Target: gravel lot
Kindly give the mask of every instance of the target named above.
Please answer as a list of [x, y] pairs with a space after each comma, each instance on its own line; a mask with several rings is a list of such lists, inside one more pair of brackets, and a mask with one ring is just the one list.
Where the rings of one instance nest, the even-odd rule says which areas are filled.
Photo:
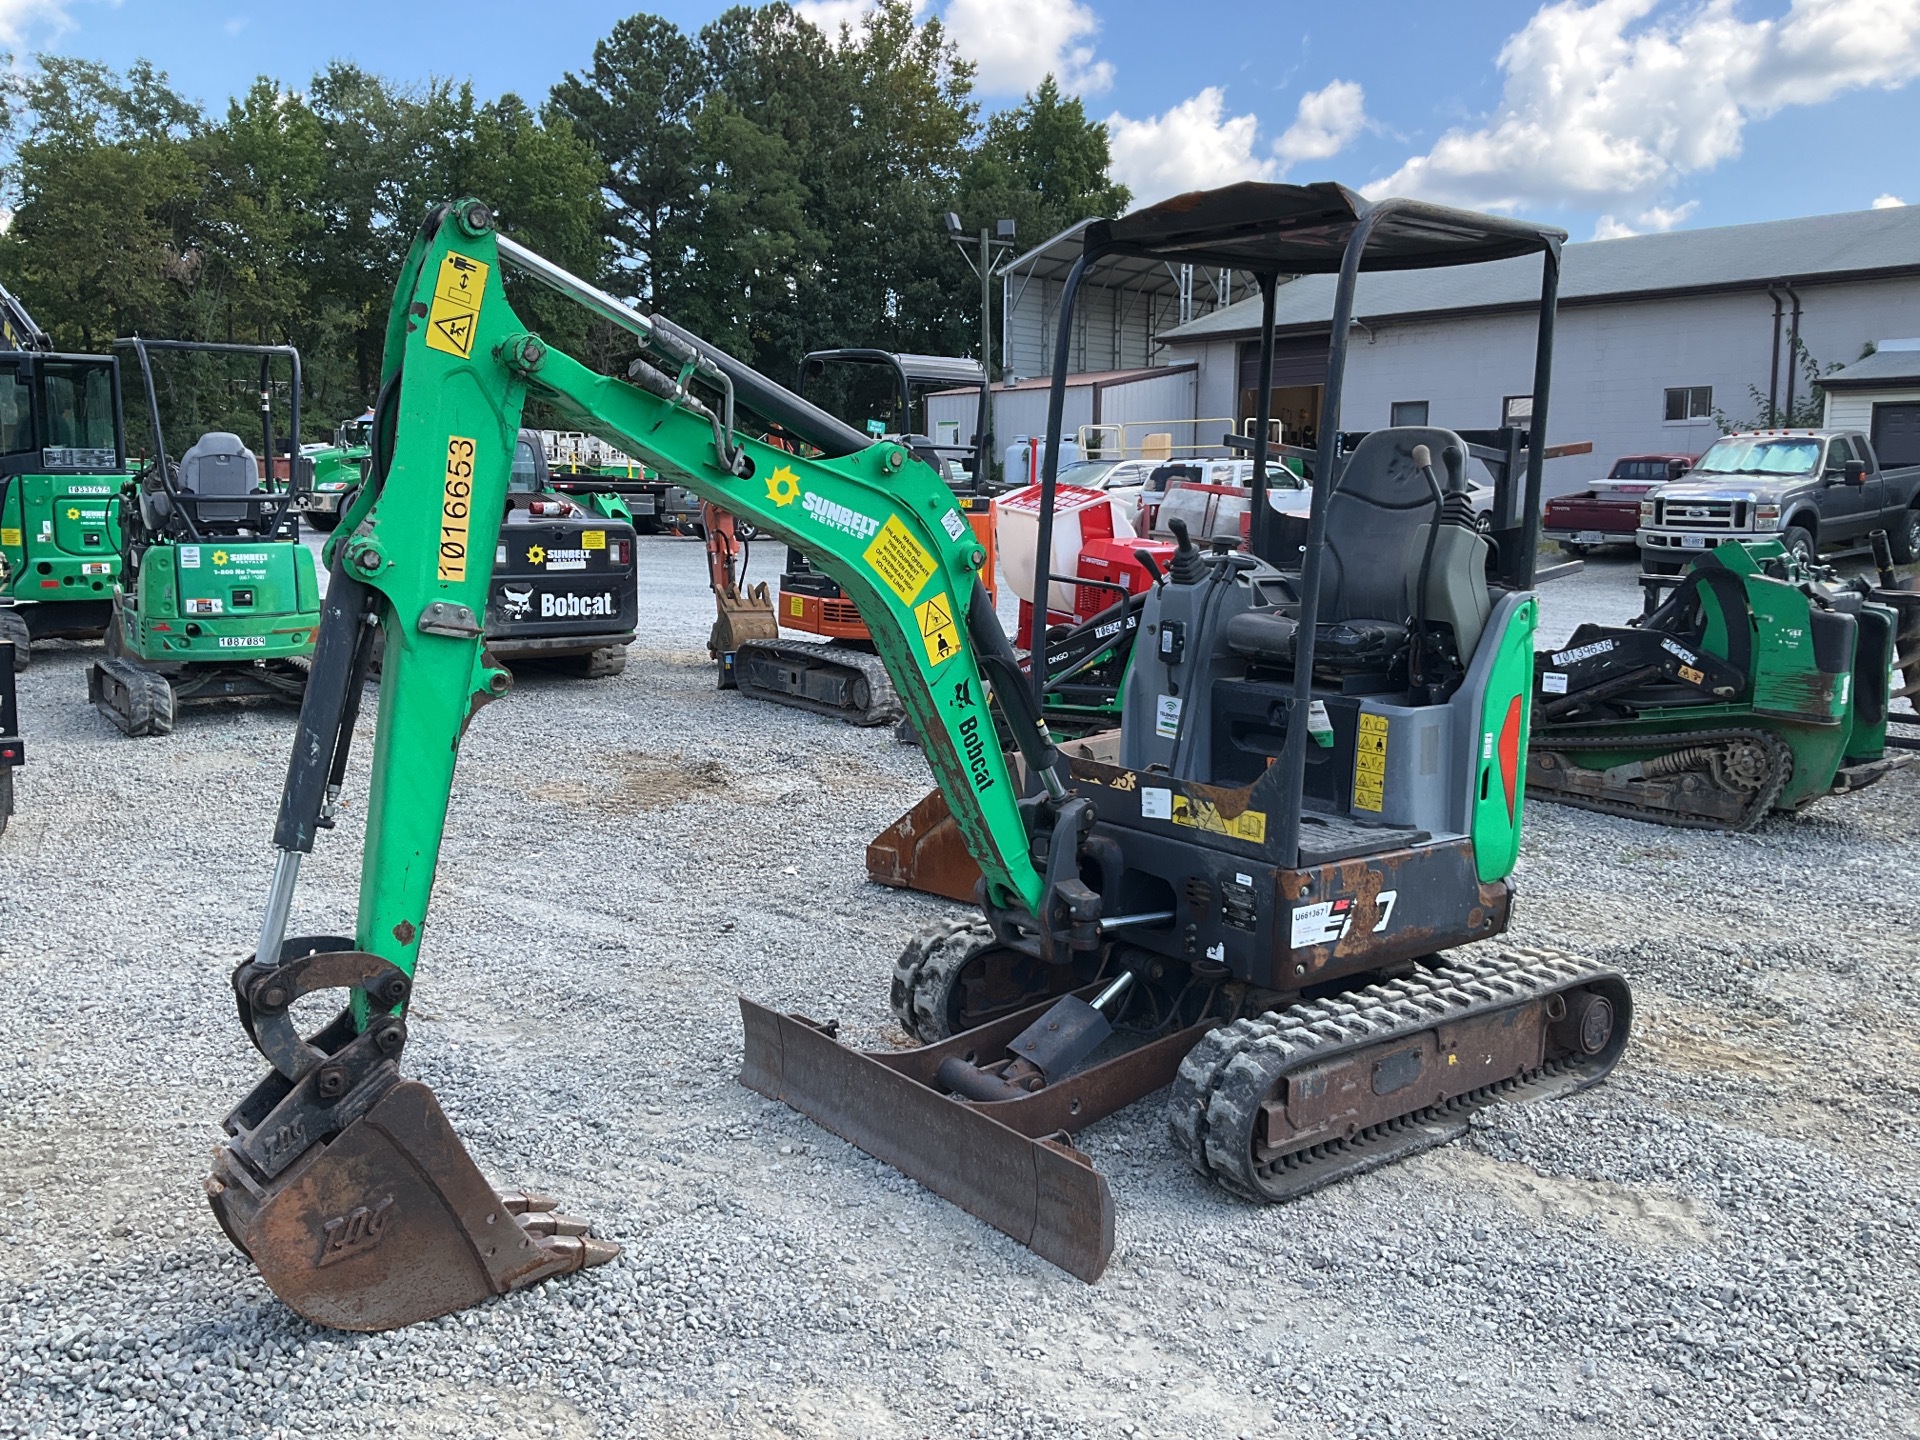
[[[1113, 1184], [1120, 1217], [1115, 1264], [1091, 1289], [735, 1081], [741, 1051], [735, 992], [842, 1021], [856, 1041], [887, 1033], [886, 978], [904, 934], [943, 906], [864, 884], [863, 842], [926, 789], [924, 761], [893, 738], [715, 693], [702, 644], [711, 616], [698, 545], [664, 538], [642, 545], [646, 638], [616, 681], [527, 678], [468, 733], [408, 1053], [496, 1184], [550, 1189], [627, 1248], [614, 1265], [394, 1335], [349, 1338], [295, 1321], [224, 1241], [199, 1193], [220, 1117], [262, 1070], [235, 1022], [225, 977], [257, 927], [291, 714], [193, 709], [170, 740], [127, 741], [84, 705], [85, 647], [43, 648], [19, 687], [31, 758], [0, 868], [0, 1436], [603, 1436], [704, 1434], [826, 1436], [1920, 1436], [1920, 1289], [1915, 1240], [1920, 1124], [1914, 775], [1737, 837], [1678, 832], [1543, 806], [1530, 810], [1516, 935], [1617, 963], [1637, 990], [1637, 1037], [1610, 1084], [1572, 1100], [1488, 1111], [1467, 1141], [1281, 1209], [1254, 1209], [1206, 1186], [1177, 1161], [1152, 1101], [1082, 1137]], [[307, 866], [292, 930], [350, 929], [359, 837], [353, 808]], [[1545, 592], [1548, 638], [1638, 609], [1629, 562], [1604, 560]]]

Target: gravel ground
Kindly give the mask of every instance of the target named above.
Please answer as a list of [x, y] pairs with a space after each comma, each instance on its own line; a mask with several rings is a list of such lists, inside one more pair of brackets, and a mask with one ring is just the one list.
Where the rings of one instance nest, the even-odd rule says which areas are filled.
[[[711, 614], [697, 545], [663, 538], [643, 545], [647, 638], [612, 682], [528, 678], [467, 735], [408, 1055], [496, 1183], [548, 1188], [627, 1247], [614, 1265], [390, 1336], [354, 1337], [309, 1328], [282, 1309], [215, 1227], [199, 1191], [218, 1120], [261, 1070], [234, 1021], [225, 976], [256, 927], [290, 722], [287, 711], [190, 710], [171, 740], [127, 741], [84, 706], [84, 647], [42, 649], [20, 687], [31, 758], [0, 870], [0, 1436], [760, 1436], [1838, 1436], [1920, 1435], [1920, 1289], [1914, 1239], [1920, 1108], [1914, 776], [1731, 837], [1672, 831], [1540, 805], [1530, 811], [1515, 938], [1597, 955], [1624, 968], [1638, 993], [1637, 1037], [1610, 1083], [1571, 1100], [1487, 1111], [1466, 1141], [1280, 1209], [1255, 1209], [1206, 1186], [1175, 1158], [1153, 1100], [1082, 1136], [1116, 1191], [1119, 1248], [1106, 1278], [1089, 1288], [735, 1081], [741, 1051], [735, 992], [842, 1021], [856, 1041], [887, 1034], [886, 978], [903, 935], [944, 906], [864, 884], [863, 843], [926, 788], [925, 763], [889, 737], [715, 693], [702, 645]], [[308, 865], [292, 929], [315, 934], [351, 924], [360, 813], [352, 809]], [[1548, 638], [1637, 609], [1628, 563], [1603, 561], [1545, 593]]]

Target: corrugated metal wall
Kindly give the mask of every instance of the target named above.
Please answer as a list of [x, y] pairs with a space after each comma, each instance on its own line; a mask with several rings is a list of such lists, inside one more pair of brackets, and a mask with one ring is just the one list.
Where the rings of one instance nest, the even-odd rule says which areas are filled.
[[1920, 403], [1920, 388], [1877, 390], [1848, 390], [1829, 394], [1826, 399], [1824, 424], [1830, 428], [1845, 428], [1871, 433], [1872, 410], [1875, 403]]
[[[1702, 451], [1721, 433], [1711, 419], [1666, 422], [1663, 398], [1668, 387], [1712, 386], [1714, 404], [1736, 421], [1752, 421], [1764, 410], [1773, 335], [1771, 303], [1762, 291], [1565, 306], [1558, 315], [1548, 442], [1592, 441], [1594, 454], [1549, 461], [1544, 478], [1549, 496], [1585, 487], [1625, 453]], [[1344, 428], [1365, 429], [1387, 425], [1394, 402], [1426, 401], [1433, 424], [1460, 429], [1497, 426], [1504, 397], [1529, 392], [1536, 324], [1531, 314], [1494, 314], [1380, 324], [1356, 333], [1349, 352]], [[1850, 363], [1882, 336], [1920, 333], [1920, 279], [1895, 279], [1797, 287], [1804, 300], [1801, 337], [1818, 364]], [[1219, 404], [1239, 370], [1239, 341], [1227, 340], [1167, 347], [1169, 360], [1202, 360], [1201, 405]]]
[[[1155, 295], [1091, 286], [1083, 287], [1076, 309], [1071, 369], [1076, 372], [1139, 368], [1163, 362], [1157, 351], [1158, 335], [1180, 323], [1178, 294], [1169, 293]], [[1062, 283], [1015, 276], [1006, 278], [1008, 325], [1002, 349], [1005, 372], [1020, 379], [1047, 375], [1051, 371], [1058, 324]]]

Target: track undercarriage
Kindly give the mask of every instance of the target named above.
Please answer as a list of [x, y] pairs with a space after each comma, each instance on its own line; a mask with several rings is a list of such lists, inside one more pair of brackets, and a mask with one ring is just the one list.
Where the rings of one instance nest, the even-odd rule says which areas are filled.
[[725, 682], [750, 696], [839, 718], [861, 727], [892, 725], [905, 713], [882, 660], [872, 651], [848, 644], [774, 638], [745, 641], [726, 658]]

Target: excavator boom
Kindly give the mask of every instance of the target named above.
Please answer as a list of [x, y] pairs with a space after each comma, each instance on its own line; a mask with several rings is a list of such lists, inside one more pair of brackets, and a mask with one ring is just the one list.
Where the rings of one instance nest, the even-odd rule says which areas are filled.
[[[286, 1303], [320, 1324], [378, 1330], [443, 1313], [614, 1253], [540, 1198], [497, 1195], [479, 1175], [423, 1085], [399, 1078], [405, 1007], [422, 946], [460, 738], [480, 707], [505, 692], [509, 678], [483, 650], [481, 627], [522, 408], [528, 396], [809, 557], [860, 605], [996, 907], [1011, 915], [1040, 915], [1050, 888], [1032, 861], [1029, 820], [989, 712], [989, 682], [1018, 703], [1028, 691], [977, 575], [976, 541], [945, 484], [897, 443], [873, 443], [659, 317], [645, 317], [497, 235], [488, 206], [470, 199], [434, 211], [417, 236], [398, 285], [388, 327], [369, 478], [327, 545], [331, 582], [274, 837], [278, 857], [257, 947], [233, 978], [242, 1023], [273, 1069], [231, 1116], [208, 1190], [223, 1225]], [[351, 937], [284, 935], [301, 859], [331, 821], [377, 630], [384, 640], [357, 920]], [[625, 379], [601, 376], [537, 338], [512, 310], [500, 281], [508, 263], [633, 333], [643, 353]], [[1028, 767], [1058, 795], [1057, 758], [1036, 711], [1008, 717]], [[287, 1019], [294, 999], [325, 989], [346, 993], [338, 1021], [303, 1039]], [[821, 453], [801, 457], [752, 438], [735, 420], [750, 408]]]

